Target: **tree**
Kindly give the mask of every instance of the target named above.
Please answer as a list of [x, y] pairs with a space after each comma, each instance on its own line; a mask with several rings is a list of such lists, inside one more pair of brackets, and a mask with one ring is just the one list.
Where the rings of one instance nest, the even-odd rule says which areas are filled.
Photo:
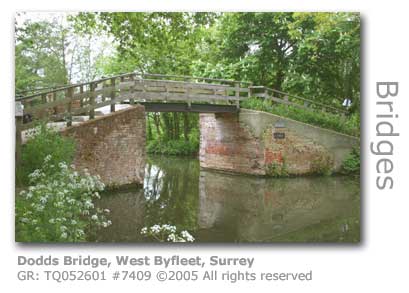
[[96, 66], [97, 61], [102, 59], [109, 44], [103, 34], [86, 35], [75, 32], [71, 22], [67, 22], [67, 15], [57, 15], [52, 18], [43, 20], [33, 21], [29, 19], [20, 24], [16, 20], [15, 57], [15, 76], [16, 92], [31, 90], [41, 88], [46, 88], [62, 86], [70, 83], [90, 81], [96, 78], [100, 74], [98, 66]]
[[208, 26], [213, 22], [215, 15], [211, 13], [181, 13], [177, 12], [133, 13], [111, 13], [106, 12], [102, 13], [81, 13], [72, 19], [77, 32], [92, 34], [99, 31], [108, 32], [117, 42], [117, 53], [110, 58], [103, 60], [99, 63], [104, 72], [110, 71], [114, 68], [117, 74], [130, 67], [131, 71], [137, 70], [141, 72], [146, 72], [166, 74], [189, 74], [192, 61], [198, 57], [199, 52], [196, 48]]
[[16, 70], [15, 75], [16, 87], [16, 91], [20, 91], [40, 87], [49, 87], [66, 84], [68, 81], [68, 72], [66, 66], [66, 49], [68, 45], [67, 38], [67, 31], [61, 25], [56, 22], [47, 22], [43, 21], [37, 22], [26, 21], [22, 27], [16, 27], [16, 50], [15, 63]]

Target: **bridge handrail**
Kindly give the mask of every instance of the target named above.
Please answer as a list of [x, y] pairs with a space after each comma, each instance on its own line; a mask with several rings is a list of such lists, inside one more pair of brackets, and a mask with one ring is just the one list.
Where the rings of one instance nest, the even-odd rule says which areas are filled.
[[[149, 101], [184, 101], [190, 106], [192, 102], [217, 102], [235, 104], [239, 109], [239, 102], [252, 96], [252, 91], [255, 96], [261, 97], [283, 104], [313, 110], [319, 107], [325, 110], [329, 109], [337, 113], [346, 113], [346, 110], [335, 107], [263, 86], [254, 86], [250, 83], [239, 81], [178, 75], [168, 75], [132, 72], [102, 78], [89, 82], [73, 84], [29, 95], [24, 97], [16, 98], [16, 101], [21, 102], [25, 107], [24, 113], [50, 121], [63, 118], [67, 119], [67, 125], [71, 125], [73, 115], [84, 113], [89, 113], [90, 119], [94, 118], [94, 110], [104, 106], [111, 105], [111, 111], [115, 111], [115, 104], [128, 100], [132, 104], [137, 100], [144, 102]], [[303, 105], [293, 100], [304, 101]], [[263, 93], [254, 93], [254, 92], [261, 89]], [[182, 77], [183, 80], [170, 80]], [[169, 78], [167, 79], [154, 79], [156, 78]], [[248, 86], [241, 87], [244, 83]]]
[[96, 84], [115, 78], [127, 77], [131, 76], [144, 78], [144, 76], [159, 77], [177, 78], [190, 79], [194, 79], [198, 80], [218, 82], [236, 84], [251, 85], [251, 82], [222, 79], [209, 78], [193, 76], [175, 75], [167, 75], [146, 73], [134, 72], [130, 72], [128, 73], [124, 73], [122, 74], [105, 77], [95, 80], [88, 82], [77, 83], [54, 88], [51, 90], [34, 93], [26, 96], [20, 97], [15, 98], [16, 101], [20, 101], [29, 99], [44, 95], [50, 94], [69, 89], [78, 87], [92, 84]]
[[[24, 107], [24, 114], [28, 114], [30, 119], [37, 119], [51, 121], [55, 121], [65, 119], [69, 127], [72, 123], [72, 116], [84, 114], [89, 115], [90, 119], [94, 118], [96, 109], [105, 106], [111, 105], [111, 112], [115, 111], [115, 104], [127, 101], [132, 105], [137, 101], [143, 102], [160, 100], [163, 101], [183, 101], [188, 104], [189, 109], [192, 102], [200, 102], [214, 103], [217, 101], [226, 104], [235, 105], [239, 109], [239, 101], [248, 97], [249, 89], [240, 87], [240, 83], [236, 81], [234, 85], [226, 84], [198, 82], [192, 82], [172, 80], [143, 79], [140, 74], [136, 72], [132, 72], [103, 78], [89, 82], [79, 83], [66, 86], [47, 91], [37, 93], [21, 98], [16, 98], [16, 102], [20, 102]], [[24, 124], [21, 128], [26, 129], [35, 124], [35, 121]], [[204, 79], [203, 80], [210, 81], [210, 79]], [[144, 75], [147, 77], [152, 75]]]
[[154, 74], [146, 73], [141, 76], [160, 77], [178, 78], [191, 80], [192, 79], [196, 80], [211, 81], [219, 82], [224, 83], [229, 83], [234, 84], [239, 83], [245, 85], [252, 85], [252, 82], [244, 81], [232, 80], [226, 79], [210, 78], [193, 76], [177, 75], [170, 75]]
[[[277, 97], [273, 100], [279, 103], [295, 105], [296, 106], [308, 109], [309, 108], [305, 105], [308, 104], [313, 104], [325, 109], [330, 109], [336, 112], [342, 113], [344, 114], [348, 113], [348, 111], [344, 109], [336, 107], [312, 100], [285, 92], [277, 90], [264, 86], [251, 86], [249, 87], [250, 91], [254, 89], [259, 89], [264, 90], [264, 93], [254, 93], [255, 96], [263, 97], [268, 99], [270, 98], [274, 98], [271, 94], [271, 96], [267, 94], [267, 96], [265, 95], [267, 92], [276, 93], [284, 97], [284, 99]], [[304, 101], [304, 106], [292, 102], [287, 99], [289, 98], [293, 98], [299, 100]]]
[[87, 85], [96, 84], [109, 80], [113, 78], [118, 78], [137, 75], [137, 73], [125, 73], [123, 74], [122, 74], [106, 77], [101, 78], [97, 80], [94, 80], [90, 82], [85, 82], [72, 84], [56, 88], [52, 90], [48, 91], [40, 92], [26, 96], [22, 97], [15, 98], [16, 101], [20, 101], [29, 99], [44, 95], [50, 94], [65, 90]]

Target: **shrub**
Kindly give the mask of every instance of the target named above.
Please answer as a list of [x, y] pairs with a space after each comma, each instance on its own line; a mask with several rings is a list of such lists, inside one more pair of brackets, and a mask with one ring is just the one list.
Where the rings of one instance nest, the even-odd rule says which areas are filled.
[[60, 162], [66, 162], [67, 164], [71, 164], [74, 154], [75, 148], [74, 139], [63, 137], [54, 130], [47, 127], [46, 124], [41, 124], [36, 128], [36, 132], [33, 137], [28, 140], [26, 144], [22, 146], [21, 162], [20, 166], [17, 166], [16, 175], [16, 185], [27, 185], [29, 182], [28, 175], [32, 173], [34, 170], [39, 169], [42, 165], [46, 156], [51, 155], [50, 164], [56, 165]]
[[171, 140], [166, 141], [162, 140], [150, 140], [147, 145], [147, 152], [153, 154], [179, 155], [192, 155], [197, 153], [199, 148], [199, 141]]
[[278, 163], [274, 162], [271, 164], [266, 165], [266, 171], [269, 176], [280, 178], [284, 177], [288, 177], [289, 175], [286, 163], [284, 158], [282, 163]]
[[360, 171], [360, 150], [358, 149], [353, 149], [343, 162], [342, 167], [342, 173], [347, 174], [355, 174], [359, 175]]
[[327, 176], [331, 175], [333, 166], [334, 163], [332, 158], [328, 155], [323, 153], [320, 153], [311, 163], [312, 174], [323, 175]]
[[94, 207], [93, 199], [100, 199], [99, 192], [104, 189], [104, 185], [100, 180], [98, 176], [91, 176], [85, 169], [83, 174], [78, 174], [72, 167], [68, 167], [66, 163], [62, 162], [54, 164], [54, 159], [49, 155], [44, 160], [42, 167], [36, 170], [29, 175], [29, 181], [30, 185], [27, 190], [22, 191], [16, 198], [16, 241], [23, 242], [71, 242], [84, 241], [88, 233], [94, 232], [97, 228], [110, 226], [111, 222], [107, 219], [106, 215], [109, 211]]

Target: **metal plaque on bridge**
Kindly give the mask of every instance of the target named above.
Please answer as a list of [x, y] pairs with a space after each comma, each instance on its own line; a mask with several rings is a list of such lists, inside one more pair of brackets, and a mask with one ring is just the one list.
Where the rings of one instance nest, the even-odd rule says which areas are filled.
[[283, 132], [275, 132], [273, 133], [274, 139], [284, 139], [285, 137], [285, 133]]

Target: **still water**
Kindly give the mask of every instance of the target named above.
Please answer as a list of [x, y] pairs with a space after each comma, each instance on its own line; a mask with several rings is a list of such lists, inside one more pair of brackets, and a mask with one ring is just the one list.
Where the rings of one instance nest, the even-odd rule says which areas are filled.
[[196, 242], [320, 242], [326, 241], [335, 242], [341, 241], [354, 242], [359, 241], [359, 216], [360, 196], [359, 179], [338, 176], [328, 177], [304, 177], [279, 179], [227, 174], [211, 171], [200, 170], [198, 158], [189, 158], [149, 156], [147, 161], [143, 188], [111, 191], [104, 194], [99, 206], [111, 209], [112, 225], [99, 233], [96, 240], [103, 242], [145, 242], [139, 233], [142, 227], [157, 224], [169, 224], [176, 225], [178, 229], [188, 230], [196, 238]]

